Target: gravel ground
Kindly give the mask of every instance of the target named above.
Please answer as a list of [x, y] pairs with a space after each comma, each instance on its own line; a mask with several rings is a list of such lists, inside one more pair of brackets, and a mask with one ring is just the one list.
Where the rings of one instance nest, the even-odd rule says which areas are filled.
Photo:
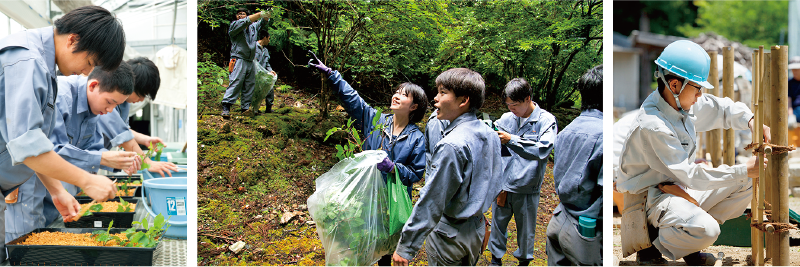
[[[750, 258], [752, 251], [750, 247], [713, 246], [711, 246], [703, 250], [703, 252], [715, 254], [722, 251], [725, 255], [722, 266], [747, 266], [752, 265]], [[625, 266], [636, 265], [636, 258], [635, 254], [625, 258], [622, 257], [620, 229], [621, 216], [615, 209], [614, 216], [613, 246], [614, 256], [614, 265]], [[800, 246], [792, 246], [790, 249], [790, 266], [800, 266]], [[790, 197], [790, 209], [800, 213], [800, 197]], [[684, 266], [687, 264], [681, 259], [674, 261], [669, 261], [667, 266]], [[790, 238], [800, 238], [800, 230], [790, 230]], [[767, 261], [766, 264], [772, 266], [771, 261]], [[794, 243], [798, 241], [791, 241]]]

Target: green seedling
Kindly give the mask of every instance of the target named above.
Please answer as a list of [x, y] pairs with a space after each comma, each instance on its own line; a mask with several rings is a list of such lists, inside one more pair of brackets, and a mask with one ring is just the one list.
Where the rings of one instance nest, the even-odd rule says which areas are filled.
[[128, 202], [127, 203], [124, 199], [120, 198], [120, 204], [118, 204], [117, 211], [118, 212], [131, 212], [132, 210]]
[[87, 210], [80, 216], [89, 216], [93, 214], [93, 212], [99, 212], [101, 211], [103, 207], [102, 204], [98, 203], [98, 204], [91, 205], [88, 210]]
[[[355, 121], [349, 118], [346, 124], [339, 127], [334, 127], [328, 130], [323, 141], [325, 141], [332, 135], [339, 131], [344, 131], [347, 136], [347, 144], [343, 145], [339, 144], [335, 145], [337, 152], [336, 157], [340, 160], [347, 158], [353, 157], [353, 155], [361, 151], [362, 138], [358, 131], [353, 123]], [[378, 123], [382, 113], [382, 108], [376, 108], [376, 113], [371, 122], [373, 126], [373, 130], [368, 134], [371, 135], [376, 131], [381, 132], [386, 126]]]
[[168, 220], [169, 218], [166, 219], [160, 214], [154, 219], [153, 226], [149, 226], [148, 219], [144, 218], [140, 221], [134, 221], [132, 224], [141, 226], [148, 231], [137, 231], [136, 227], [132, 227], [123, 232], [128, 239], [124, 241], [118, 237], [110, 234], [110, 230], [113, 224], [113, 220], [109, 225], [108, 229], [105, 231], [100, 230], [92, 232], [92, 237], [95, 241], [102, 242], [104, 246], [109, 240], [116, 240], [118, 245], [122, 247], [155, 247], [163, 232], [165, 232], [169, 227]]
[[110, 234], [110, 229], [112, 228], [113, 224], [113, 219], [109, 224], [109, 225], [106, 231], [99, 230], [92, 232], [92, 237], [95, 241], [102, 242], [104, 246], [105, 246], [107, 242], [113, 240], [117, 241], [117, 244], [123, 244], [122, 240], [118, 237]]

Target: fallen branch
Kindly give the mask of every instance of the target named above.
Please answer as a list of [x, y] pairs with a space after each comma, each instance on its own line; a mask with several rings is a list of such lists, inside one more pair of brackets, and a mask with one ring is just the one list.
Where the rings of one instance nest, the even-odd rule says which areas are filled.
[[298, 65], [292, 62], [288, 57], [282, 49], [281, 51], [282, 53], [286, 59], [288, 61], [293, 65], [291, 66], [298, 67], [306, 67], [306, 65]]
[[202, 233], [197, 233], [200, 235], [216, 238], [229, 240], [230, 241], [237, 241], [237, 240], [226, 237], [214, 235]]

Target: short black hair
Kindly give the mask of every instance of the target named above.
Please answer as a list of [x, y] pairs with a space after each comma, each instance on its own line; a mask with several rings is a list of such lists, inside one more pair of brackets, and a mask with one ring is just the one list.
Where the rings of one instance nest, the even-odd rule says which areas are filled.
[[84, 6], [75, 9], [66, 14], [54, 22], [55, 29], [57, 34], [77, 34], [79, 39], [73, 53], [87, 51], [89, 56], [95, 56], [96, 60], [95, 64], [102, 67], [106, 70], [113, 70], [117, 68], [122, 61], [125, 48], [125, 34], [120, 21], [115, 18], [113, 14], [104, 8], [99, 6]]
[[520, 102], [524, 102], [526, 98], [531, 96], [532, 89], [528, 82], [523, 78], [515, 78], [507, 83], [502, 93], [502, 98], [504, 102], [506, 98], [511, 98], [511, 101]]
[[258, 33], [258, 40], [260, 40], [266, 37], [268, 38], [270, 37], [270, 33], [269, 33], [268, 29], [264, 28], [260, 29]]
[[241, 12], [245, 12], [246, 14], [250, 14], [249, 10], [245, 7], [239, 7], [237, 10], [236, 15]]
[[590, 69], [578, 79], [576, 86], [580, 93], [581, 97], [581, 110], [595, 109], [602, 110], [603, 92], [603, 65], [601, 64]]
[[474, 112], [481, 108], [485, 98], [485, 85], [484, 80], [479, 73], [467, 68], [453, 68], [443, 72], [436, 78], [435, 83], [437, 88], [442, 87], [453, 92], [456, 97], [467, 96], [469, 99], [470, 104], [469, 111]]
[[418, 108], [410, 112], [409, 117], [409, 121], [413, 124], [418, 122], [423, 119], [428, 107], [428, 101], [427, 96], [424, 91], [421, 87], [413, 83], [409, 82], [405, 82], [397, 86], [396, 91], [399, 91], [407, 96], [411, 96], [412, 100], [412, 105], [417, 104]]
[[[684, 78], [671, 73], [667, 73], [667, 71], [665, 71], [664, 79], [665, 77], [665, 79], [668, 83], [675, 79], [679, 80], [682, 83], [684, 83], [686, 79]], [[666, 89], [669, 90], [669, 88], [664, 83], [662, 79], [658, 78], [656, 78], [657, 82], [657, 89], [660, 90]]]
[[95, 67], [88, 77], [89, 80], [94, 79], [98, 80], [98, 84], [101, 92], [118, 92], [124, 95], [131, 95], [134, 91], [134, 75], [130, 66], [125, 62], [121, 62], [119, 66], [114, 70], [109, 71], [99, 67]]
[[152, 61], [144, 57], [136, 57], [138, 58], [131, 59], [127, 61], [133, 71], [135, 83], [134, 84], [134, 92], [140, 96], [148, 96], [154, 100], [159, 89], [161, 80], [158, 68]]

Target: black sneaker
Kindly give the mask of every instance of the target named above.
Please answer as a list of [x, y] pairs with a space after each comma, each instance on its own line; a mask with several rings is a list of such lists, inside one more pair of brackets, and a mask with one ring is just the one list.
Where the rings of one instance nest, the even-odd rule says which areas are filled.
[[230, 116], [230, 104], [223, 103], [222, 106], [222, 113], [221, 115], [225, 118], [231, 117]]
[[518, 258], [519, 262], [518, 266], [528, 266], [530, 264], [531, 260], [532, 259], [519, 259]]
[[501, 258], [497, 258], [493, 255], [490, 257], [492, 257], [491, 261], [489, 265], [490, 266], [502, 266], [502, 260]]
[[271, 113], [273, 112], [271, 106], [266, 106], [265, 112], [263, 113]]
[[637, 265], [667, 265], [668, 261], [662, 257], [662, 255], [655, 246], [651, 246], [651, 247], [641, 250], [636, 253], [636, 259]]
[[693, 253], [683, 257], [684, 260], [688, 266], [714, 266], [716, 259], [714, 255], [709, 253], [702, 253], [698, 251], [698, 252]]

